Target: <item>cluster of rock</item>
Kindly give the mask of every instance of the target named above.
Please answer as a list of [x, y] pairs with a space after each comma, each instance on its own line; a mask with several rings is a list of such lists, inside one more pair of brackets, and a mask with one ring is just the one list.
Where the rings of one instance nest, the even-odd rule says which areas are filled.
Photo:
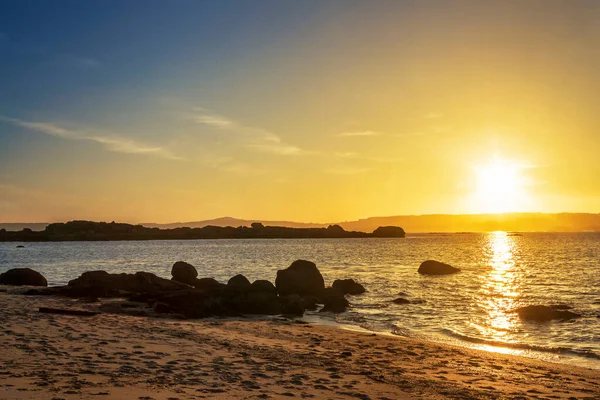
[[[175, 263], [172, 268], [172, 279], [168, 280], [147, 272], [112, 274], [102, 271], [90, 271], [71, 281], [65, 286], [29, 290], [26, 294], [35, 295], [58, 295], [83, 298], [125, 297], [132, 301], [148, 303], [157, 313], [177, 314], [189, 318], [200, 318], [212, 316], [234, 316], [244, 314], [276, 315], [280, 314], [303, 315], [306, 310], [316, 310], [322, 304], [321, 312], [344, 312], [350, 304], [344, 295], [364, 294], [365, 288], [352, 279], [336, 280], [331, 287], [326, 287], [323, 277], [314, 263], [303, 260], [296, 260], [286, 269], [278, 271], [275, 284], [267, 280], [257, 280], [251, 283], [244, 275], [235, 275], [225, 285], [212, 278], [198, 278], [198, 273], [195, 267], [182, 261]], [[35, 285], [34, 280], [21, 280], [11, 283], [22, 285]], [[18, 271], [4, 274], [25, 276], [24, 271]]]

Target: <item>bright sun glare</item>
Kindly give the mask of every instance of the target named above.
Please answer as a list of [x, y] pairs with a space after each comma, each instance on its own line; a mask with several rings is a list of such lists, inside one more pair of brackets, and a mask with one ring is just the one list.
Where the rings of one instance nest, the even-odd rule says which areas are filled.
[[474, 207], [478, 212], [487, 213], [498, 213], [522, 211], [526, 208], [527, 196], [525, 185], [525, 180], [522, 174], [523, 167], [519, 164], [510, 161], [504, 160], [496, 156], [487, 164], [475, 167], [476, 183], [474, 198]]

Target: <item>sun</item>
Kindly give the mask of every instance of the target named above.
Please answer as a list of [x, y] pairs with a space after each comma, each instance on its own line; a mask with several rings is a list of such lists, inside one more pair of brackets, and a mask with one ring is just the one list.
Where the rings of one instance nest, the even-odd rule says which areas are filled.
[[473, 206], [477, 212], [488, 213], [500, 213], [522, 211], [526, 208], [528, 197], [526, 190], [526, 180], [523, 174], [524, 167], [520, 164], [495, 156], [489, 163], [477, 166], [474, 169], [476, 181], [475, 184], [475, 192], [473, 198], [474, 202]]

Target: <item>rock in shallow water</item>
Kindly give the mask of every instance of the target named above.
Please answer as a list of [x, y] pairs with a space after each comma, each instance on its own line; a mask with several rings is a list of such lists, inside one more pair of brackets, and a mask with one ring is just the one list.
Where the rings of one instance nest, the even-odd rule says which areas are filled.
[[284, 295], [297, 294], [302, 296], [309, 295], [320, 295], [323, 291], [325, 287], [323, 277], [313, 262], [302, 260], [296, 260], [286, 269], [277, 271], [277, 276], [275, 281], [275, 285], [280, 295]]
[[421, 264], [418, 270], [418, 273], [428, 275], [446, 275], [456, 273], [461, 271], [461, 270], [450, 265], [440, 262], [433, 260], [427, 260]]
[[541, 322], [545, 322], [553, 320], [568, 320], [582, 317], [579, 314], [569, 311], [568, 312], [569, 306], [561, 305], [553, 305], [549, 306], [541, 305], [531, 305], [516, 309], [515, 311], [522, 320], [526, 321]]
[[338, 279], [333, 282], [332, 287], [338, 290], [344, 294], [358, 295], [363, 293], [366, 291], [363, 285], [358, 283], [352, 279]]
[[9, 270], [4, 273], [0, 274], [0, 284], [8, 285], [21, 286], [48, 286], [47, 281], [43, 275], [36, 271], [29, 268], [15, 268]]

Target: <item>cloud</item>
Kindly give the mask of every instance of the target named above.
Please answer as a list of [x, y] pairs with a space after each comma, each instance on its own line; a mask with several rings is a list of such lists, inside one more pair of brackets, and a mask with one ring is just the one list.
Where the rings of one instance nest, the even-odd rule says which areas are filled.
[[286, 156], [291, 155], [309, 154], [310, 152], [305, 151], [296, 146], [284, 143], [280, 136], [262, 128], [248, 126], [227, 117], [213, 113], [201, 107], [197, 107], [193, 109], [195, 113], [188, 116], [192, 121], [228, 132], [237, 136], [242, 140], [242, 146], [267, 153]]
[[308, 154], [309, 152], [304, 151], [300, 148], [296, 146], [283, 144], [284, 143], [264, 143], [260, 144], [247, 144], [246, 146], [260, 151], [272, 154], [281, 155], [299, 155]]
[[90, 134], [82, 131], [77, 131], [66, 129], [51, 123], [25, 121], [0, 115], [0, 120], [14, 125], [35, 131], [65, 139], [91, 141], [103, 145], [106, 150], [113, 152], [128, 154], [141, 154], [150, 155], [167, 159], [178, 160], [183, 160], [184, 158], [176, 155], [162, 147], [144, 145], [132, 139], [113, 134], [107, 135]]
[[367, 130], [365, 131], [361, 131], [345, 132], [337, 134], [334, 136], [341, 137], [356, 137], [375, 136], [379, 136], [384, 135], [384, 133], [376, 131]]

